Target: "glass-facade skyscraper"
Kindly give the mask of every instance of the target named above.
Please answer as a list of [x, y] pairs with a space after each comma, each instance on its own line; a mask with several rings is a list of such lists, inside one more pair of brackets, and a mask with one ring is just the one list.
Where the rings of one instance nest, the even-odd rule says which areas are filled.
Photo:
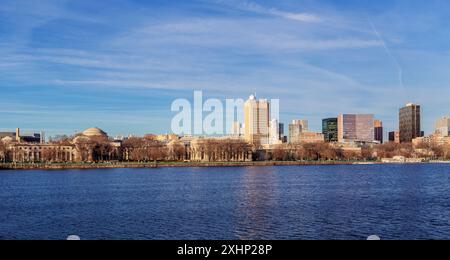
[[374, 141], [374, 115], [354, 114], [341, 114], [338, 118], [338, 140], [340, 143], [353, 142], [366, 142], [370, 143]]
[[322, 133], [324, 134], [326, 143], [327, 142], [337, 142], [338, 140], [338, 118], [328, 118], [322, 120]]

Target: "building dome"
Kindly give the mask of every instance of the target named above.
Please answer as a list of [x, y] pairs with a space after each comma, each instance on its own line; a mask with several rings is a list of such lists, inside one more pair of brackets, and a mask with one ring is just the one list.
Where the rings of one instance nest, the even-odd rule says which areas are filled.
[[107, 133], [102, 130], [98, 128], [91, 128], [86, 130], [85, 130], [82, 134], [87, 137], [106, 137], [108, 136]]

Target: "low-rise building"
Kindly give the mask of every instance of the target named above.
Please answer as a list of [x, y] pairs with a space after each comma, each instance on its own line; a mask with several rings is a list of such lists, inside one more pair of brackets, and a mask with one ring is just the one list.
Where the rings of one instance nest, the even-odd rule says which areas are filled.
[[423, 137], [419, 137], [412, 140], [412, 143], [415, 148], [424, 144], [430, 146], [450, 146], [450, 137], [448, 136], [443, 136], [439, 134], [434, 134], [432, 135]]
[[324, 134], [320, 133], [310, 132], [302, 132], [301, 134], [300, 132], [298, 139], [298, 143], [320, 143], [325, 141], [325, 137]]
[[12, 162], [21, 163], [53, 162], [74, 162], [77, 154], [76, 150], [74, 145], [65, 145], [43, 144], [26, 144], [17, 143], [13, 144], [10, 144], [9, 148], [8, 157]]

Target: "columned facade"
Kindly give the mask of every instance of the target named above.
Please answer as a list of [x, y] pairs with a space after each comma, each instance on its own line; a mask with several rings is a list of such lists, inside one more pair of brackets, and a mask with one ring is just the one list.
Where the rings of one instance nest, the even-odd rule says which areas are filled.
[[74, 162], [75, 158], [75, 147], [71, 145], [67, 145], [63, 146], [62, 145], [42, 144], [11, 144], [8, 154], [9, 160], [16, 163], [27, 163], [50, 162]]

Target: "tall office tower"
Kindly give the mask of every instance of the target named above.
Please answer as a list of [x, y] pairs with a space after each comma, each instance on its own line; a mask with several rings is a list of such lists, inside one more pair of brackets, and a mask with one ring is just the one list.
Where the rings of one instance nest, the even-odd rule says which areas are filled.
[[322, 133], [324, 134], [326, 143], [327, 142], [337, 142], [338, 140], [338, 118], [328, 118], [322, 120]]
[[374, 131], [375, 133], [374, 140], [380, 143], [383, 143], [384, 139], [383, 122], [379, 120], [375, 120], [374, 123]]
[[446, 117], [443, 117], [436, 122], [436, 134], [442, 137], [446, 137], [450, 136], [450, 118]]
[[293, 119], [292, 124], [289, 125], [289, 142], [292, 143], [296, 143], [300, 142], [300, 134], [304, 132], [308, 132], [308, 121], [306, 120], [294, 120]]
[[352, 114], [341, 114], [338, 118], [338, 140], [340, 143], [353, 142], [374, 142], [374, 115]]
[[410, 142], [414, 139], [422, 136], [421, 125], [421, 106], [411, 103], [400, 109], [399, 115], [400, 143], [406, 143]]
[[245, 119], [245, 138], [248, 142], [252, 143], [269, 144], [270, 112], [270, 103], [266, 100], [257, 100], [253, 94], [246, 102], [244, 107]]

